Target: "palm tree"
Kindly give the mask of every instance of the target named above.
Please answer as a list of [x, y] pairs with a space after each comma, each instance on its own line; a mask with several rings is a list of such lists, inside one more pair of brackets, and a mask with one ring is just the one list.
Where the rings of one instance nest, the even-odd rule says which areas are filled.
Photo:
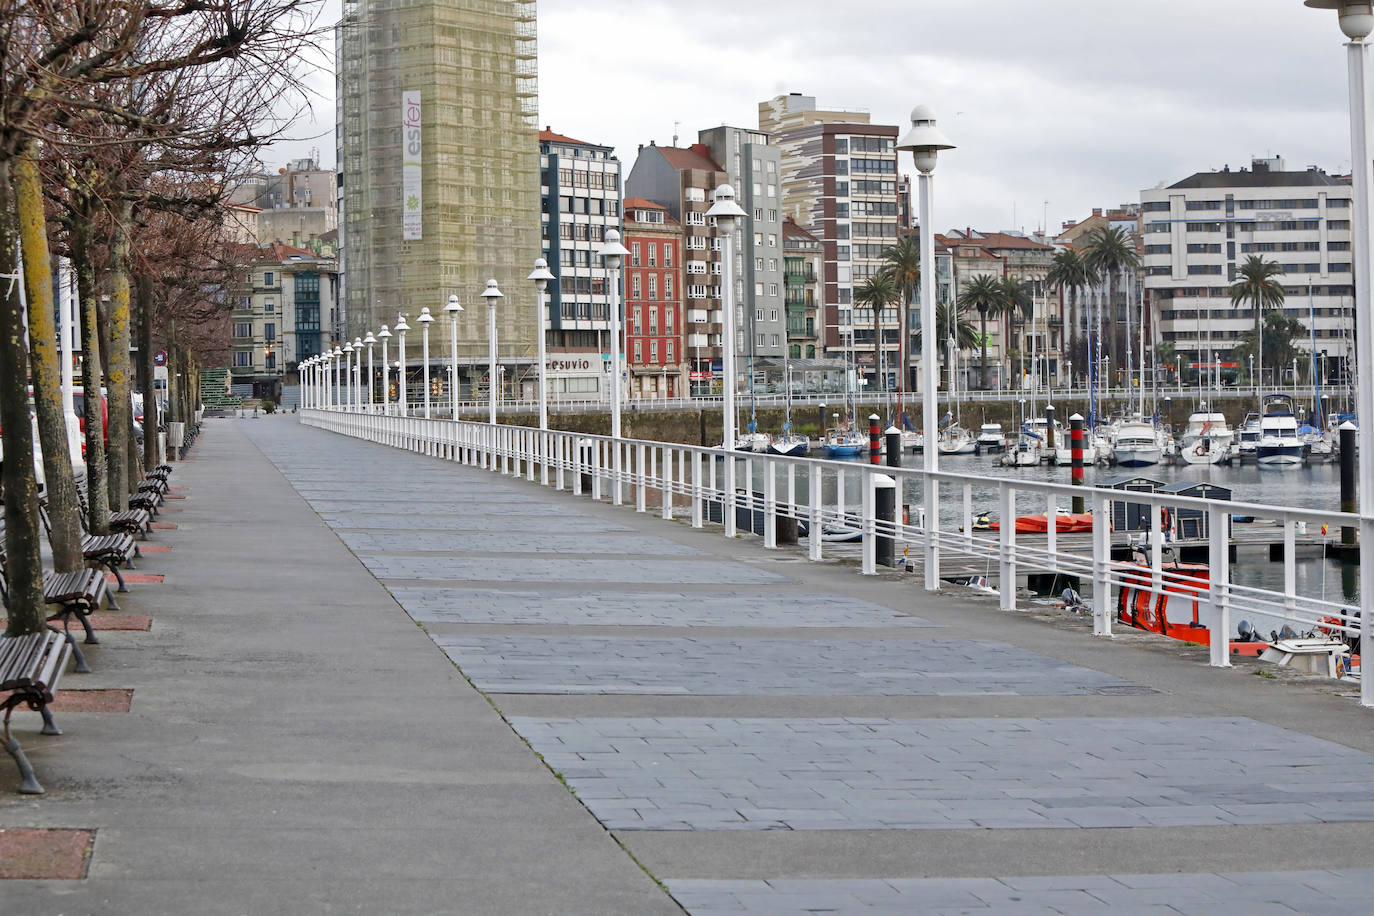
[[[1003, 339], [1009, 342], [1014, 339], [1012, 331], [1019, 325], [1033, 316], [1034, 301], [1029, 283], [1010, 277], [1002, 277], [998, 284], [1003, 300], [1001, 307], [1001, 313], [1007, 320], [1007, 332]], [[1011, 348], [1003, 346], [1003, 357], [1007, 357]]]
[[980, 384], [982, 388], [987, 389], [987, 319], [989, 315], [999, 315], [1004, 299], [999, 279], [993, 276], [984, 274], [975, 276], [966, 281], [958, 297], [957, 302], [960, 308], [977, 310], [980, 320]]
[[[1115, 323], [1114, 303], [1115, 280], [1122, 271], [1136, 269], [1140, 262], [1134, 241], [1126, 230], [1118, 227], [1103, 227], [1087, 234], [1084, 259], [1092, 273], [1106, 279], [1109, 322]], [[1125, 365], [1119, 334], [1112, 334], [1113, 339], [1118, 341], [1117, 351], [1112, 357], [1120, 365]], [[1129, 306], [1126, 310], [1125, 349], [1129, 349], [1130, 335], [1130, 311]]]
[[1092, 283], [1094, 275], [1083, 257], [1075, 249], [1067, 248], [1056, 253], [1047, 276], [1047, 285], [1062, 290], [1067, 289], [1069, 296], [1069, 313], [1063, 337], [1064, 349], [1072, 354], [1071, 360], [1081, 361], [1080, 349], [1081, 345], [1077, 312], [1080, 291]]
[[909, 234], [883, 252], [883, 259], [886, 263], [886, 267], [896, 282], [899, 295], [899, 320], [901, 330], [899, 340], [899, 362], [901, 367], [898, 379], [898, 408], [900, 413], [902, 395], [909, 372], [910, 358], [910, 307], [918, 292], [921, 278], [921, 263], [919, 237]]
[[[979, 333], [973, 323], [958, 308], [955, 302], [947, 301], [937, 304], [936, 315], [936, 333], [934, 343], [933, 358], [938, 362], [948, 359], [952, 354], [945, 354], [945, 342], [952, 339], [954, 352], [978, 347]], [[914, 332], [914, 341], [925, 359], [927, 353], [922, 327], [917, 327]], [[950, 364], [948, 390], [952, 390], [954, 366]]]
[[883, 310], [897, 301], [899, 294], [897, 281], [891, 272], [882, 268], [854, 291], [854, 303], [870, 307], [873, 311], [874, 345], [874, 364], [875, 382], [882, 377], [882, 348], [881, 317]]
[[1258, 378], [1263, 378], [1263, 313], [1266, 308], [1281, 308], [1285, 300], [1285, 293], [1282, 284], [1273, 278], [1284, 274], [1281, 265], [1273, 261], [1267, 261], [1258, 255], [1249, 255], [1238, 270], [1238, 278], [1229, 289], [1232, 306], [1238, 307], [1248, 303], [1253, 307], [1255, 322], [1254, 337], [1258, 344], [1255, 349], [1259, 367]]

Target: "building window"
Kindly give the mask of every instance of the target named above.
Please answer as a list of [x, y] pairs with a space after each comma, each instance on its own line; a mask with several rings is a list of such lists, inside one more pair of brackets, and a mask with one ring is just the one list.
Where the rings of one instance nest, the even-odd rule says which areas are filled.
[[[658, 290], [657, 275], [651, 273], [648, 277], [648, 298], [651, 300], [657, 300], [658, 296]], [[652, 248], [649, 250], [652, 252]]]
[[640, 242], [636, 241], [631, 243], [631, 262], [632, 266], [640, 266], [641, 260], [641, 247]]
[[672, 333], [674, 327], [675, 313], [675, 309], [670, 306], [664, 309], [664, 317], [665, 333]]
[[271, 287], [275, 285], [275, 276], [273, 271], [266, 271], [263, 275], [263, 285], [267, 287]]
[[672, 363], [675, 361], [675, 342], [669, 339], [666, 343], [666, 363]]
[[779, 295], [779, 285], [776, 283], [770, 283], [768, 286], [769, 291], [768, 295], [775, 297]]
[[268, 322], [264, 324], [264, 341], [267, 343], [273, 343], [276, 339], [276, 327], [275, 322]]
[[769, 209], [767, 212], [768, 215], [767, 218], [769, 222], [778, 222], [778, 211], [775, 209]]
[[647, 247], [648, 265], [651, 267], [657, 266], [657, 255], [658, 245], [653, 242], [649, 242]]
[[777, 248], [777, 234], [769, 233], [767, 239], [768, 237], [768, 246], [771, 248]]
[[275, 304], [275, 300], [264, 300], [264, 305], [263, 309], [265, 313], [271, 314], [276, 312]]
[[642, 309], [638, 307], [631, 310], [631, 335], [639, 335], [641, 332], [641, 317]]
[[636, 339], [633, 344], [633, 359], [636, 364], [642, 364], [643, 360], [642, 355], [642, 341]]
[[686, 214], [687, 218], [687, 224], [693, 226], [704, 226], [706, 223], [706, 217], [704, 213], [698, 212], [689, 212]]
[[663, 248], [663, 267], [671, 267], [673, 264], [673, 247], [671, 243], [664, 243]]
[[251, 322], [237, 322], [234, 326], [234, 337], [242, 339], [251, 339], [253, 336], [253, 326]]
[[641, 298], [641, 278], [639, 273], [635, 273], [632, 278], [632, 298], [637, 300]]
[[276, 368], [276, 355], [275, 351], [269, 349], [265, 351], [265, 368], [271, 370]]
[[236, 367], [252, 367], [252, 350], [242, 350], [234, 352], [234, 360], [233, 365]]
[[651, 335], [657, 335], [658, 331], [658, 309], [655, 307], [650, 307], [648, 311], [648, 333]]
[[674, 299], [674, 283], [672, 274], [664, 275], [664, 298], [670, 300]]
[[650, 354], [650, 362], [658, 362], [658, 340], [651, 340], [649, 352]]

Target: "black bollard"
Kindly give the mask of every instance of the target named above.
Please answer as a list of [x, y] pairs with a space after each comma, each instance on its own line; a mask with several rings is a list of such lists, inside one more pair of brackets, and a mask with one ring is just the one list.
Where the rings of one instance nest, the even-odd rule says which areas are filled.
[[891, 426], [883, 432], [887, 451], [886, 458], [886, 465], [890, 467], [901, 467], [901, 433], [895, 426]]
[[1051, 404], [1046, 406], [1045, 411], [1047, 422], [1047, 445], [1052, 454], [1056, 447], [1055, 432], [1055, 418], [1056, 408]]
[[[896, 480], [885, 475], [876, 475], [875, 512], [879, 531], [895, 532], [897, 493]], [[877, 566], [893, 567], [895, 559], [895, 538], [890, 534], [880, 534], [876, 537], [875, 550], [875, 558]]]
[[825, 433], [827, 427], [826, 420], [826, 403], [820, 403], [817, 408], [818, 412], [817, 416], [818, 428], [817, 434], [818, 438], [824, 439]]
[[[1347, 421], [1339, 429], [1340, 471], [1340, 511], [1353, 514], [1358, 511], [1357, 500], [1357, 468], [1356, 439], [1357, 431], [1353, 424]], [[1352, 548], [1357, 544], [1357, 528], [1350, 526], [1343, 526], [1341, 532], [1341, 543], [1343, 547]]]

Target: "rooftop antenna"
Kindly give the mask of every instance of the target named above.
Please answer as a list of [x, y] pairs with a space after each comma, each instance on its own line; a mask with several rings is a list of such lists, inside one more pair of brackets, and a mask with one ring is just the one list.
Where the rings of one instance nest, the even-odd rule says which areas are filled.
[[672, 140], [672, 146], [676, 148], [678, 145], [679, 139], [679, 135], [678, 133], [680, 125], [680, 121], [674, 121], [674, 132]]

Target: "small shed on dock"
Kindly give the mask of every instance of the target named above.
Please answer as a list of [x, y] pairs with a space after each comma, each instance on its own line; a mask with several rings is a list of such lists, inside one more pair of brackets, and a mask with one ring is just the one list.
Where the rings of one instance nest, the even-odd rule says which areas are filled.
[[[1206, 540], [1209, 536], [1209, 524], [1207, 511], [1193, 507], [1174, 507], [1169, 507], [1175, 537], [1179, 540]], [[1231, 488], [1204, 481], [1179, 481], [1159, 488], [1159, 492], [1179, 496], [1229, 501], [1233, 498]]]
[[[1115, 532], [1136, 532], [1149, 530], [1153, 527], [1150, 523], [1150, 505], [1146, 503], [1133, 503], [1117, 500], [1112, 500], [1112, 527]], [[1164, 486], [1163, 482], [1152, 478], [1131, 475], [1115, 478], [1106, 482], [1104, 486], [1109, 489], [1136, 492], [1156, 493]]]

